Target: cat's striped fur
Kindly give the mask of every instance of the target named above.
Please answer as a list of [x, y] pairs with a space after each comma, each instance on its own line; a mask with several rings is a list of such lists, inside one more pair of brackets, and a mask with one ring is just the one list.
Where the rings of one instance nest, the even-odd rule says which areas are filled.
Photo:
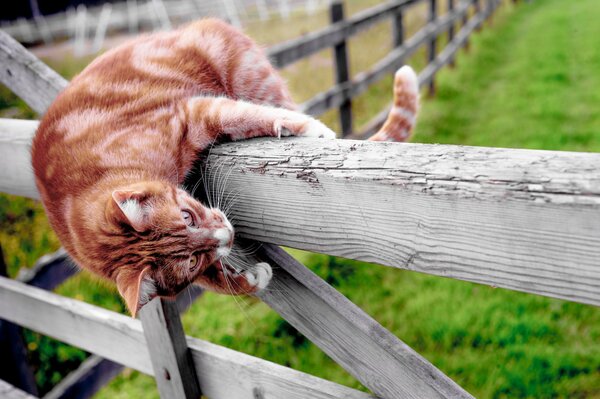
[[[42, 120], [32, 146], [32, 157], [37, 185], [51, 223], [68, 252], [80, 266], [115, 282], [133, 316], [142, 304], [155, 295], [172, 296], [192, 281], [215, 291], [234, 294], [255, 292], [268, 284], [272, 270], [264, 263], [246, 270], [236, 270], [220, 261], [230, 252], [233, 240], [233, 228], [222, 211], [204, 206], [179, 187], [200, 153], [216, 141], [245, 139], [250, 137], [295, 135], [334, 138], [334, 133], [315, 119], [293, 111], [295, 106], [283, 81], [270, 64], [264, 53], [252, 40], [226, 23], [213, 19], [199, 21], [179, 30], [142, 36], [104, 54], [93, 62], [59, 95]], [[373, 139], [406, 140], [412, 128], [418, 95], [414, 78], [398, 74], [396, 78], [396, 109], [407, 110], [392, 113], [384, 128]]]

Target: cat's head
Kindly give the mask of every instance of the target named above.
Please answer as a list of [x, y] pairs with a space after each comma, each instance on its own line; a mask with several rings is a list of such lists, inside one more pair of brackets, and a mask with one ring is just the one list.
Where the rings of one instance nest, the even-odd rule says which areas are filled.
[[164, 182], [142, 182], [113, 191], [106, 207], [106, 220], [117, 233], [117, 243], [120, 248], [113, 248], [111, 261], [115, 262], [115, 278], [117, 286], [133, 317], [142, 305], [155, 296], [174, 296], [200, 275], [207, 267], [228, 255], [233, 243], [233, 227], [221, 210], [206, 207], [183, 190]]

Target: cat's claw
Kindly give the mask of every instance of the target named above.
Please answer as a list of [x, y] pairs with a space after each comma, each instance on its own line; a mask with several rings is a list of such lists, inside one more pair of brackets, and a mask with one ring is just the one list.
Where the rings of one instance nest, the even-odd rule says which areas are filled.
[[254, 267], [245, 272], [244, 275], [249, 283], [257, 288], [257, 292], [263, 290], [269, 283], [272, 277], [272, 269], [269, 263], [261, 262], [254, 265]]

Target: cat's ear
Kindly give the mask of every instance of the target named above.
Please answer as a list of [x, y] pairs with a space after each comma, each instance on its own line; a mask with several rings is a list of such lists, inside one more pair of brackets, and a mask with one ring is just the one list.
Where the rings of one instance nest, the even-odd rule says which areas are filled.
[[150, 276], [149, 277], [150, 266], [146, 266], [145, 268], [138, 270], [123, 269], [118, 272], [116, 279], [116, 283], [118, 291], [124, 299], [128, 309], [133, 317], [135, 317], [140, 308], [156, 296], [156, 287], [154, 282]]
[[130, 225], [137, 231], [143, 231], [147, 228], [150, 208], [147, 204], [149, 198], [149, 194], [141, 191], [123, 190], [117, 190], [112, 193], [113, 202], [117, 205], [119, 214], [117, 215], [120, 220]]

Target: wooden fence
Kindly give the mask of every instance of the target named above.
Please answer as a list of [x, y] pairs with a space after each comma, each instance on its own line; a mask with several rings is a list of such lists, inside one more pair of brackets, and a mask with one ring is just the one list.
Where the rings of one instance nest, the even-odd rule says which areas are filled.
[[[114, 33], [121, 32], [137, 33], [141, 31], [164, 29], [203, 17], [218, 17], [227, 20], [237, 26], [254, 20], [267, 21], [276, 15], [287, 20], [293, 12], [300, 12], [309, 17], [327, 4], [327, 0], [222, 0], [217, 2], [210, 0], [127, 0], [126, 2], [106, 3], [101, 6], [87, 7], [84, 3], [75, 8], [70, 8], [64, 12], [44, 16], [38, 13], [31, 19], [20, 18], [15, 21], [0, 22], [0, 28], [22, 43], [32, 44], [42, 42], [47, 44], [73, 38], [76, 55], [99, 52], [106, 31]], [[85, 51], [76, 47], [84, 46], [87, 39], [93, 39], [94, 45]]]
[[[0, 277], [0, 318], [74, 345], [95, 354], [46, 397], [89, 397], [86, 381], [98, 381], [88, 377], [103, 364], [113, 376], [123, 365], [154, 376], [162, 397], [198, 397], [201, 392], [209, 398], [468, 398], [472, 396], [329, 285], [276, 246], [281, 245], [600, 306], [600, 154], [371, 142], [348, 140], [329, 141], [293, 138], [282, 140], [259, 139], [220, 145], [204, 160], [211, 171], [230, 169], [226, 190], [240, 198], [233, 212], [239, 237], [263, 243], [249, 262], [268, 261], [276, 270], [269, 290], [258, 296], [369, 389], [374, 396], [190, 337], [184, 337], [178, 313], [189, 304], [184, 295], [175, 302], [157, 298], [140, 311], [140, 321], [46, 291], [73, 272], [63, 251], [43, 259], [33, 271], [14, 280]], [[459, 3], [446, 17], [434, 17], [419, 34], [402, 42], [402, 30], [396, 30], [397, 43], [403, 43], [371, 71], [351, 81], [341, 82], [304, 106], [310, 111], [345, 106], [353, 95], [394, 68], [419, 45], [429, 45], [456, 22], [468, 19], [449, 43], [420, 74], [421, 85], [426, 85], [498, 3], [470, 1]], [[42, 114], [66, 82], [4, 33], [0, 32], [0, 79], [36, 111]], [[30, 163], [29, 146], [37, 125], [36, 121], [0, 120], [0, 191], [37, 199]], [[387, 3], [316, 33], [273, 49], [271, 53], [281, 66], [332, 45], [337, 53], [346, 37], [383, 18], [393, 18], [402, 27], [400, 12], [415, 0]], [[4, 396], [29, 397], [3, 382], [0, 391]], [[477, 13], [467, 11], [476, 4]]]

